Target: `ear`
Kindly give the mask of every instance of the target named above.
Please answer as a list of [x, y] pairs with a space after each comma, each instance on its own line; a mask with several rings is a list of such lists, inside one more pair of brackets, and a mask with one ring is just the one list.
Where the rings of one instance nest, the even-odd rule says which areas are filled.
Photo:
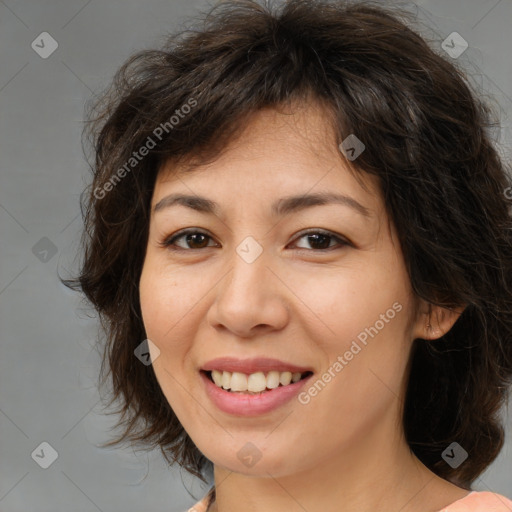
[[416, 321], [414, 328], [414, 339], [419, 338], [430, 340], [438, 339], [448, 332], [453, 326], [464, 310], [465, 306], [450, 309], [443, 307], [434, 305], [421, 300]]

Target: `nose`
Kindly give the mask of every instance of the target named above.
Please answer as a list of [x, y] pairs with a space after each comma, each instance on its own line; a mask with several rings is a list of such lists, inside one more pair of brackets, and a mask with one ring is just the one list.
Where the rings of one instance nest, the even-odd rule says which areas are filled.
[[230, 269], [216, 288], [217, 294], [207, 314], [208, 323], [216, 329], [228, 331], [240, 338], [249, 338], [282, 329], [287, 323], [289, 319], [289, 309], [287, 304], [286, 287], [276, 273], [269, 266], [269, 259], [264, 251], [256, 260], [249, 263], [234, 250], [230, 262]]

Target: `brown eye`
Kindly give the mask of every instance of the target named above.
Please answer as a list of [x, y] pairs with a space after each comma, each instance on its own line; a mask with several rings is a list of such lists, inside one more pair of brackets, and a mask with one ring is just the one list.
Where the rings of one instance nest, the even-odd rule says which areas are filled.
[[[295, 240], [306, 239], [311, 248], [299, 247], [299, 249], [304, 249], [318, 251], [322, 251], [332, 249], [333, 247], [350, 245], [349, 242], [329, 232], [316, 230], [318, 231], [311, 231], [304, 233]], [[332, 241], [338, 242], [331, 246]]]
[[[209, 247], [214, 247], [217, 245], [208, 245], [214, 239], [205, 232], [191, 229], [177, 233], [159, 244], [160, 246], [168, 248], [170, 250], [197, 250]], [[317, 230], [302, 233], [296, 240], [305, 239], [310, 247], [302, 247], [295, 245], [300, 249], [304, 249], [308, 251], [319, 252], [352, 245], [350, 242], [330, 232]]]
[[[195, 230], [188, 230], [173, 236], [167, 239], [162, 243], [160, 245], [173, 250], [202, 249], [203, 248], [208, 247], [208, 241], [213, 239], [207, 234], [203, 232]], [[176, 244], [176, 241], [180, 240], [183, 239], [185, 245]]]

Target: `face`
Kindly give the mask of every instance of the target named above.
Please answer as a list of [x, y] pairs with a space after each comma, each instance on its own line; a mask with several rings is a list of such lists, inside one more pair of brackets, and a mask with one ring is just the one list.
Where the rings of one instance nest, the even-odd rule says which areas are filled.
[[[243, 134], [214, 162], [187, 173], [186, 168], [167, 164], [159, 173], [153, 195], [148, 245], [140, 283], [140, 300], [147, 337], [153, 344], [153, 367], [160, 386], [177, 417], [198, 448], [216, 465], [244, 474], [284, 476], [323, 463], [371, 440], [384, 442], [398, 427], [398, 396], [403, 390], [411, 341], [417, 334], [416, 306], [394, 228], [388, 219], [380, 193], [368, 176], [363, 187], [350, 171], [320, 108], [311, 106], [286, 114], [264, 109], [253, 116]], [[197, 201], [170, 199], [174, 194], [193, 196]], [[250, 385], [255, 394], [243, 391]], [[324, 195], [306, 200], [306, 195]], [[221, 387], [210, 380], [212, 374]]]

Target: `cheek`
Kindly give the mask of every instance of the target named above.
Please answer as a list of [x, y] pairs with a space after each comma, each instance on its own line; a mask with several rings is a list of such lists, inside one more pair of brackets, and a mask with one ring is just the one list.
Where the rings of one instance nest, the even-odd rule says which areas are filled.
[[165, 269], [152, 258], [148, 257], [143, 268], [139, 284], [140, 302], [143, 320], [148, 338], [152, 336], [161, 343], [166, 343], [175, 337], [175, 332], [179, 330], [181, 321], [193, 307], [195, 292], [191, 292], [190, 282], [186, 283], [183, 275], [172, 269]]
[[294, 292], [299, 299], [296, 303], [304, 313], [302, 317], [307, 321], [306, 328], [316, 330], [315, 336], [312, 332], [308, 333], [323, 346], [330, 347], [330, 353], [334, 350], [347, 350], [352, 340], [359, 338], [363, 343], [365, 338], [372, 339], [365, 329], [369, 328], [375, 334], [375, 328], [386, 337], [389, 333], [395, 339], [400, 332], [403, 336], [406, 327], [409, 302], [408, 281], [401, 268], [390, 262], [386, 265], [368, 258], [367, 264], [352, 268], [336, 268], [331, 272], [318, 272], [305, 278], [298, 275], [293, 276]]
[[164, 393], [168, 399], [179, 395], [177, 387], [179, 382], [184, 382], [185, 376], [184, 364], [189, 349], [187, 336], [182, 335], [183, 324], [179, 321], [186, 316], [186, 305], [178, 292], [179, 288], [179, 281], [176, 274], [162, 272], [148, 260], [143, 269], [139, 285], [141, 311], [147, 338], [158, 347], [159, 355], [153, 362], [153, 368], [158, 381]]
[[304, 325], [308, 331], [308, 337], [324, 352], [321, 381], [303, 401], [316, 401], [315, 396], [324, 395], [317, 403], [323, 402], [329, 415], [346, 415], [344, 422], [354, 413], [359, 416], [372, 415], [399, 394], [412, 340], [409, 339], [409, 317], [413, 303], [409, 291], [407, 277], [400, 268], [391, 264], [386, 267], [380, 264], [367, 265], [364, 271], [342, 271], [324, 280], [320, 274], [314, 281], [304, 282], [302, 287], [297, 293], [307, 297], [307, 303], [316, 316], [309, 315], [312, 320]]
[[187, 424], [186, 417], [186, 400], [183, 394], [183, 386], [187, 387], [187, 373], [184, 363], [189, 349], [187, 337], [180, 330], [181, 326], [179, 320], [185, 316], [184, 306], [177, 291], [179, 283], [176, 275], [158, 271], [157, 267], [152, 264], [149, 258], [143, 269], [139, 285], [141, 311], [147, 337], [158, 347], [159, 353], [158, 357], [153, 360], [152, 365], [156, 378], [163, 393], [181, 423]]

